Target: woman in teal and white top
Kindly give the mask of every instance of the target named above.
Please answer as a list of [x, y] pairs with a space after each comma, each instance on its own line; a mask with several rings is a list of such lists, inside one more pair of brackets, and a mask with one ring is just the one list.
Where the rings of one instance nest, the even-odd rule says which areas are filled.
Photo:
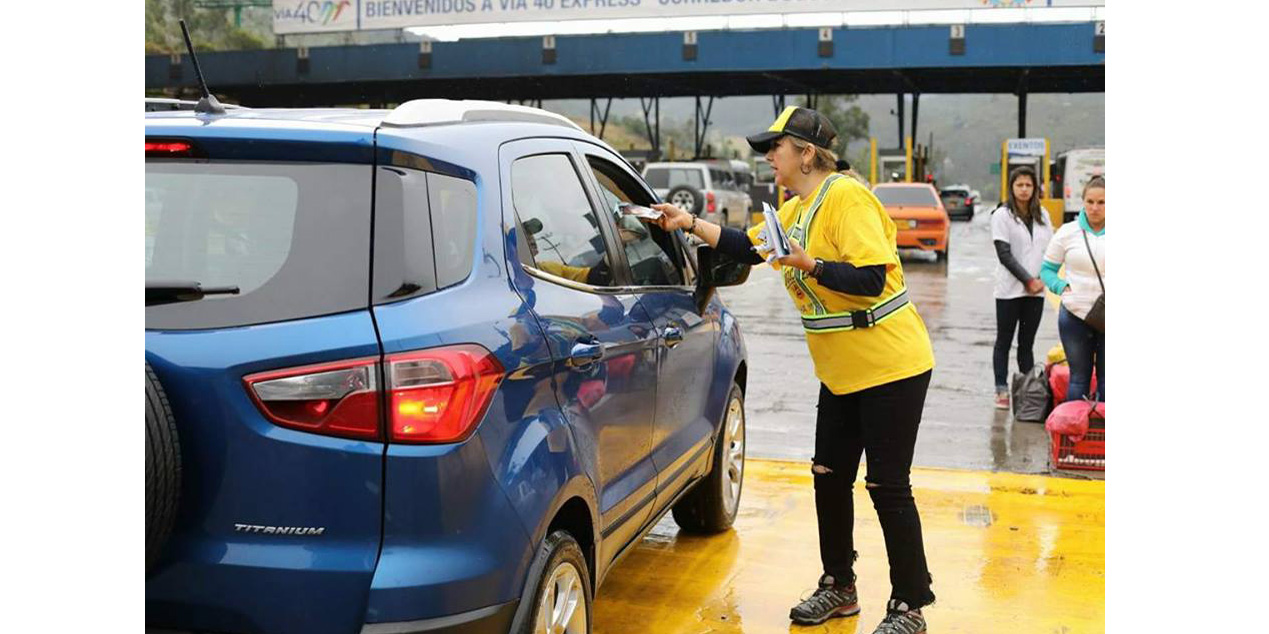
[[[1041, 278], [1049, 289], [1060, 296], [1062, 305], [1059, 315], [1059, 333], [1071, 372], [1067, 400], [1083, 399], [1089, 392], [1094, 366], [1097, 378], [1096, 400], [1105, 401], [1105, 380], [1104, 367], [1105, 341], [1104, 334], [1085, 323], [1084, 318], [1102, 293], [1106, 275], [1104, 246], [1105, 218], [1105, 182], [1102, 176], [1091, 178], [1083, 191], [1084, 209], [1080, 212], [1077, 222], [1066, 223], [1058, 230], [1049, 244], [1041, 271]], [[1065, 278], [1059, 276], [1059, 268], [1065, 264]]]

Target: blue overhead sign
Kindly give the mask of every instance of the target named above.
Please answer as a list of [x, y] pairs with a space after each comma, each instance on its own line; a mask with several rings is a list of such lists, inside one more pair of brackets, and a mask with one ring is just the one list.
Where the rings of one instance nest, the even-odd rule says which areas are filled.
[[312, 33], [485, 23], [640, 18], [667, 18], [753, 14], [773, 14], [880, 11], [960, 10], [1002, 8], [1063, 7], [1104, 7], [1104, 0], [273, 0], [273, 27], [276, 34]]

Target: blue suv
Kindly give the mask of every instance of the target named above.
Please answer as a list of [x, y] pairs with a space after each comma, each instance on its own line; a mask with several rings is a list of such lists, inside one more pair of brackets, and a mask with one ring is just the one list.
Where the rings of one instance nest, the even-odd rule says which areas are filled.
[[742, 282], [749, 268], [622, 213], [622, 203], [651, 204], [657, 197], [622, 156], [563, 117], [535, 109], [476, 101], [419, 100], [388, 111], [348, 109], [279, 110], [238, 108], [217, 115], [178, 110], [146, 114], [146, 619], [153, 632], [288, 633], [588, 633], [594, 592], [614, 565], [669, 510], [683, 531], [726, 531], [736, 516], [744, 475], [746, 354], [737, 322], [712, 289]]

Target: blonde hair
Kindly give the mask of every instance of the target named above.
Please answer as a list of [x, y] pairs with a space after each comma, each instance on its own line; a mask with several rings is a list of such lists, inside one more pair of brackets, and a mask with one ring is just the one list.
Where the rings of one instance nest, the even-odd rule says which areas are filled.
[[838, 157], [833, 151], [814, 145], [804, 140], [792, 136], [786, 135], [786, 137], [799, 152], [808, 147], [814, 147], [815, 153], [811, 166], [813, 170], [833, 172], [836, 171], [836, 165]]
[[843, 175], [851, 178], [866, 186], [869, 186], [868, 180], [852, 168], [847, 170], [842, 170], [837, 172]]

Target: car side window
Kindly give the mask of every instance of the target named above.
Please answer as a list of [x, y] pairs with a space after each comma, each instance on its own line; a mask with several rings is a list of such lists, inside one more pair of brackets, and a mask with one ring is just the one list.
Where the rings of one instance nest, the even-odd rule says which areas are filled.
[[619, 236], [632, 272], [632, 283], [641, 286], [678, 286], [683, 284], [682, 261], [672, 237], [658, 227], [643, 222], [631, 216], [621, 214], [616, 207], [622, 201], [646, 206], [652, 202], [642, 188], [624, 171], [612, 163], [596, 156], [588, 155], [587, 159], [597, 182], [602, 200], [603, 208], [613, 213]]
[[727, 178], [722, 171], [714, 169], [709, 170], [714, 189], [727, 189], [728, 185]]
[[560, 277], [595, 286], [614, 286], [611, 261], [596, 217], [572, 161], [566, 154], [543, 154], [516, 159], [511, 168], [512, 201], [535, 269]]
[[429, 172], [427, 177], [437, 281], [437, 285], [442, 288], [456, 284], [466, 279], [472, 272], [476, 231], [476, 188], [472, 182], [454, 177]]

